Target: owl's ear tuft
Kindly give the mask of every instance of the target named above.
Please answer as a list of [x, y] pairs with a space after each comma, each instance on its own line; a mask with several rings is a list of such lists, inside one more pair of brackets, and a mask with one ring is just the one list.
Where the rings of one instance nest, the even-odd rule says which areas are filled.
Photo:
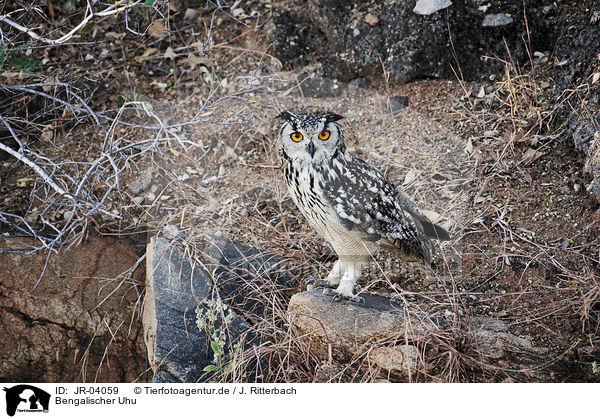
[[277, 115], [274, 119], [275, 119], [279, 118], [285, 120], [283, 121], [292, 122], [295, 118], [295, 116], [289, 112], [287, 111], [282, 111], [281, 113]]
[[338, 114], [332, 113], [327, 113], [329, 114], [325, 114], [324, 117], [326, 122], [334, 122], [344, 118], [345, 117]]

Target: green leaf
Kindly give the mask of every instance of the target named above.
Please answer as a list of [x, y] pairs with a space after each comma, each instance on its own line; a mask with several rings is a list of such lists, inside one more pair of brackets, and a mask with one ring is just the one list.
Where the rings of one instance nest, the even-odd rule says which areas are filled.
[[118, 107], [122, 107], [126, 102], [126, 98], [122, 95], [121, 94], [117, 94], [115, 98], [115, 100], [117, 104]]
[[5, 48], [4, 47], [0, 45], [0, 69], [2, 69], [9, 58], [9, 53], [7, 52], [5, 52]]
[[211, 347], [213, 351], [215, 354], [219, 354], [222, 353], [222, 348], [220, 344], [219, 346], [219, 343], [215, 341], [212, 341], [211, 343]]
[[203, 371], [208, 372], [213, 372], [218, 370], [218, 367], [214, 365], [207, 365], [203, 370]]
[[145, 0], [144, 5], [145, 6], [154, 6], [156, 2], [156, 0]]

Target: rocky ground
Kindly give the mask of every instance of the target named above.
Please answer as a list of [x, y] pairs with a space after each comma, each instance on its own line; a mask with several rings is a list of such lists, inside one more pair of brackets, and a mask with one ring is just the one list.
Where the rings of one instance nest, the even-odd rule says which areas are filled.
[[[234, 10], [218, 11], [180, 2], [131, 11], [129, 23], [120, 16], [98, 19], [66, 46], [48, 48], [14, 31], [12, 55], [0, 55], [2, 94], [0, 113], [16, 131], [0, 130], [1, 141], [18, 151], [20, 138], [33, 158], [71, 194], [81, 185], [86, 201], [102, 201], [103, 212], [59, 198], [28, 165], [0, 151], [0, 232], [6, 238], [0, 258], [0, 327], [12, 343], [0, 351], [1, 381], [141, 381], [151, 379], [140, 332], [146, 238], [173, 224], [186, 232], [186, 254], [196, 256], [195, 240], [218, 234], [289, 261], [290, 286], [275, 292], [250, 294], [268, 310], [261, 318], [237, 310], [259, 335], [261, 352], [271, 367], [259, 378], [269, 381], [321, 381], [408, 380], [373, 369], [367, 361], [322, 359], [290, 326], [287, 308], [292, 294], [304, 291], [304, 277], [325, 275], [334, 260], [333, 252], [304, 222], [284, 189], [274, 142], [275, 116], [283, 109], [298, 111], [330, 110], [346, 116], [342, 123], [350, 150], [380, 169], [451, 231], [453, 240], [443, 250], [443, 270], [427, 273], [417, 266], [398, 267], [383, 255], [358, 285], [365, 292], [400, 301], [411, 316], [443, 319], [453, 325], [452, 332], [413, 341], [422, 362], [409, 376], [416, 381], [598, 381], [600, 306], [600, 216], [593, 186], [596, 174], [593, 109], [598, 85], [594, 27], [598, 4], [531, 4], [533, 18], [527, 22], [533, 41], [526, 42], [520, 0], [506, 10], [457, 7], [427, 15], [419, 26], [408, 9], [388, 20], [388, 2], [348, 11], [335, 2], [310, 2], [308, 17], [299, 18], [296, 6], [251, 0]], [[535, 361], [514, 351], [492, 359], [480, 357], [476, 327], [469, 319], [480, 317], [501, 321], [511, 335], [529, 340], [538, 350]], [[406, 51], [385, 46], [422, 50], [420, 32], [435, 31], [435, 51], [446, 51], [433, 65], [429, 56], [400, 60]], [[65, 33], [81, 19], [80, 11], [66, 7], [53, 10], [51, 22], [39, 27]], [[466, 32], [462, 19], [504, 14], [503, 25], [478, 28], [480, 38]], [[404, 16], [414, 31], [401, 46], [385, 28]], [[0, 11], [33, 25], [39, 17], [5, 4]], [[452, 46], [463, 64], [464, 76], [452, 73]], [[566, 27], [564, 36], [540, 37], [555, 27]], [[451, 46], [443, 29], [461, 28]], [[47, 247], [69, 244], [47, 259]], [[489, 40], [491, 45], [467, 43], [468, 38]], [[479, 58], [484, 49], [493, 57], [482, 62]], [[72, 94], [82, 96], [91, 113]], [[375, 58], [378, 48], [388, 54]], [[515, 57], [506, 58], [506, 45]]]

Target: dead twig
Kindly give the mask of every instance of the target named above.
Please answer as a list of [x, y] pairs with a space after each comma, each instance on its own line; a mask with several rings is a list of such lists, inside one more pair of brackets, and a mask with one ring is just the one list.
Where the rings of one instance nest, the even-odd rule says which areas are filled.
[[49, 45], [59, 45], [64, 43], [71, 39], [76, 33], [82, 29], [95, 17], [105, 17], [114, 15], [145, 3], [141, 0], [138, 0], [134, 2], [118, 6], [119, 2], [109, 6], [105, 9], [95, 13], [89, 0], [88, 0], [86, 6], [86, 14], [82, 21], [66, 34], [56, 39], [47, 38], [11, 19], [6, 15], [0, 15], [0, 22], [4, 22], [9, 25], [18, 30], [25, 33], [32, 38]]

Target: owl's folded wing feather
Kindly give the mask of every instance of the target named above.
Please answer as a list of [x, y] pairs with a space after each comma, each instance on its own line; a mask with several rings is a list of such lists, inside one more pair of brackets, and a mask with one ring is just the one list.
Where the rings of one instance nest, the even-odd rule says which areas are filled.
[[407, 254], [420, 257], [430, 264], [432, 257], [432, 246], [430, 238], [444, 240], [449, 238], [448, 233], [442, 228], [430, 222], [423, 212], [407, 197], [402, 194], [377, 170], [358, 158], [351, 156], [345, 161], [346, 157], [340, 156], [341, 161], [333, 163], [329, 174], [325, 179], [323, 190], [326, 198], [330, 202], [346, 229], [363, 231], [366, 241], [380, 241], [383, 245], [392, 246]]

